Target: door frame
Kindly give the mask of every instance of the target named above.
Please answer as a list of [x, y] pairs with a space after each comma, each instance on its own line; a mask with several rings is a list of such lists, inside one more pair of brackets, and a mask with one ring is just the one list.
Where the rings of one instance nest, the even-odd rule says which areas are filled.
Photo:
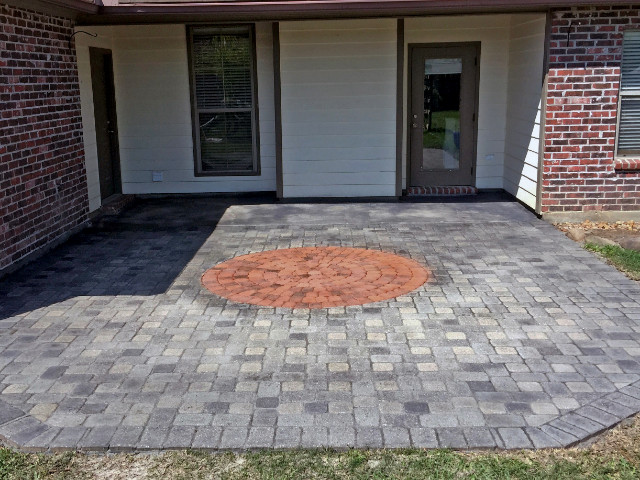
[[475, 72], [475, 87], [474, 92], [475, 98], [473, 116], [474, 114], [473, 128], [472, 163], [471, 186], [475, 187], [476, 183], [477, 167], [476, 169], [477, 159], [478, 127], [479, 119], [479, 96], [481, 53], [481, 41], [474, 41], [472, 42], [453, 42], [431, 43], [413, 43], [407, 44], [407, 76], [406, 80], [407, 96], [406, 101], [404, 106], [405, 110], [406, 133], [405, 137], [406, 147], [405, 157], [406, 181], [406, 188], [411, 187], [411, 122], [412, 86], [412, 66], [413, 50], [421, 48], [474, 47], [476, 52]]
[[[119, 136], [118, 129], [114, 73], [113, 66], [113, 53], [111, 49], [95, 47], [89, 47], [90, 66], [92, 91], [94, 130], [98, 135], [98, 126], [96, 121], [95, 108], [95, 91], [93, 87], [96, 82], [103, 82], [108, 79], [109, 85], [105, 85], [106, 115], [112, 119], [112, 128], [113, 132], [109, 137], [110, 153], [113, 172], [113, 180], [114, 192], [111, 196], [122, 194], [122, 188], [121, 169], [119, 149]], [[95, 64], [96, 60], [99, 55], [103, 57], [109, 56], [111, 67], [108, 73], [103, 67], [103, 79], [95, 78]], [[100, 175], [100, 153], [96, 140], [96, 156], [98, 164], [98, 175]], [[101, 204], [109, 197], [102, 198], [102, 192], [100, 192]], [[99, 181], [99, 188], [102, 189]]]

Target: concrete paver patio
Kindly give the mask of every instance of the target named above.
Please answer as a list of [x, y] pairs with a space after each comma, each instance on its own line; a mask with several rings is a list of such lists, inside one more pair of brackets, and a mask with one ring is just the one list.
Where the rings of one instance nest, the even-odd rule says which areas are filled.
[[[136, 450], [189, 447], [202, 449], [278, 447], [388, 447], [521, 448], [568, 445], [593, 435], [640, 410], [640, 287], [516, 203], [504, 201], [462, 203], [296, 204], [234, 204], [212, 199], [145, 200], [121, 218], [90, 229], [33, 264], [0, 281], [0, 433], [8, 442], [30, 449]], [[216, 296], [201, 285], [201, 275], [214, 265], [239, 255], [276, 249], [317, 246], [340, 246], [381, 250], [413, 259], [431, 270], [427, 283], [402, 297], [366, 305], [312, 310], [263, 307], [237, 303]]]

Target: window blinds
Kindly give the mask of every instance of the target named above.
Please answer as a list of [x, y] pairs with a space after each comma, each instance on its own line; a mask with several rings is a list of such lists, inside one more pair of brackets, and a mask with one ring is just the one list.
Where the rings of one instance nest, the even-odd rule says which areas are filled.
[[640, 31], [626, 31], [624, 34], [622, 63], [621, 70], [620, 101], [618, 136], [618, 154], [635, 154], [640, 153]]
[[253, 45], [251, 27], [212, 28], [192, 28], [191, 37], [191, 55], [194, 96], [195, 119], [198, 128], [200, 172], [211, 174], [240, 174], [253, 173], [256, 169], [256, 161], [254, 153], [255, 124], [253, 76]]

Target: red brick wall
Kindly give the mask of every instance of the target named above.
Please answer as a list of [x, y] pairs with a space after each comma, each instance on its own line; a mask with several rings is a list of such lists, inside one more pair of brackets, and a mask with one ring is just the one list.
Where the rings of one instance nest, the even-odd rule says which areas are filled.
[[85, 172], [79, 90], [75, 51], [69, 48], [68, 39], [72, 32], [72, 21], [0, 4], [0, 270], [83, 223], [88, 216], [88, 198]]
[[[552, 12], [545, 140], [544, 170], [542, 194], [542, 212], [557, 212], [604, 210], [615, 211], [640, 209], [640, 171], [631, 171], [629, 163], [616, 170], [615, 157], [615, 142], [623, 30], [629, 28], [640, 28], [640, 7], [627, 7], [584, 8]], [[566, 36], [573, 20], [569, 42]]]

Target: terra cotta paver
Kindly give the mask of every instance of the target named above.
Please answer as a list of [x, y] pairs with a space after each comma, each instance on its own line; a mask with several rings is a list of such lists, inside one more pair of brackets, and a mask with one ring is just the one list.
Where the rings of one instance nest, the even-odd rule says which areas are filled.
[[263, 306], [297, 308], [322, 308], [358, 305], [386, 300], [411, 292], [428, 280], [428, 270], [415, 261], [390, 253], [372, 250], [340, 247], [302, 247], [261, 252], [237, 257], [221, 263], [205, 272], [202, 278], [203, 285], [211, 292], [234, 301]]

